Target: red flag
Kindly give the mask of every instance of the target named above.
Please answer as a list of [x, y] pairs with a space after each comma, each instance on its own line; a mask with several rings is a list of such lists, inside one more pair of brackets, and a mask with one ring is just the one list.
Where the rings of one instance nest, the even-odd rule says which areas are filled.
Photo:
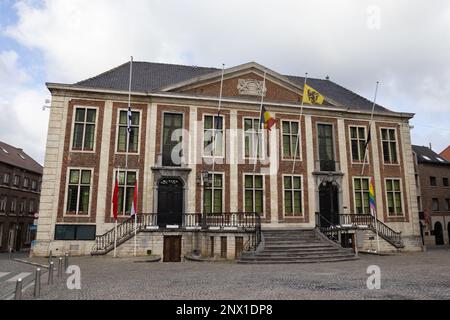
[[137, 202], [138, 186], [137, 182], [136, 180], [134, 190], [133, 201], [131, 209], [131, 216], [134, 216], [137, 212]]
[[119, 188], [117, 174], [116, 176], [114, 189], [113, 196], [113, 201], [112, 199], [113, 205], [113, 214], [115, 221], [117, 221], [118, 211], [118, 206], [119, 198], [118, 200], [119, 194]]

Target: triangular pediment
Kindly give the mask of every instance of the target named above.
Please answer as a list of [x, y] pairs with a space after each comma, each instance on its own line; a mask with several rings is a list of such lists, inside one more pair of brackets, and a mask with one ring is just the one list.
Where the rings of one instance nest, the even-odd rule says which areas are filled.
[[[266, 81], [264, 96], [265, 101], [275, 101], [295, 103], [300, 103], [302, 99], [303, 87], [291, 81], [285, 76], [254, 62], [244, 64], [223, 70], [224, 77], [222, 91], [222, 96], [257, 100], [261, 99], [261, 92], [263, 87], [264, 73], [266, 76]], [[222, 75], [222, 69], [214, 72], [171, 85], [160, 89], [160, 91], [171, 92], [176, 92], [204, 96], [215, 97], [219, 95]], [[326, 99], [327, 103], [330, 100]]]

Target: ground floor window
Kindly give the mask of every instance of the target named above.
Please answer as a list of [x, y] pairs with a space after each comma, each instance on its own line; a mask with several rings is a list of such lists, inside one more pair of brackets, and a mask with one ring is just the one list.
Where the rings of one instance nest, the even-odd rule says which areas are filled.
[[89, 212], [89, 206], [91, 186], [92, 169], [70, 169], [69, 174], [68, 190], [67, 199], [67, 212], [74, 214], [80, 214], [87, 215]]
[[223, 173], [215, 173], [213, 174], [209, 174], [208, 180], [210, 181], [210, 185], [205, 185], [204, 191], [203, 206], [203, 211], [206, 213], [221, 213], [223, 206]]
[[402, 216], [403, 214], [401, 195], [401, 192], [400, 179], [386, 179], [386, 187], [388, 207], [388, 212], [390, 216]]
[[355, 206], [355, 210], [356, 214], [370, 214], [369, 188], [369, 179], [367, 178], [354, 178], [354, 192]]
[[133, 200], [134, 196], [134, 192], [137, 178], [137, 171], [127, 171], [121, 170], [116, 172], [118, 176], [119, 191], [118, 198], [119, 200], [118, 205], [119, 211], [119, 215], [130, 215], [131, 211], [131, 207]]
[[284, 200], [284, 212], [285, 216], [302, 216], [302, 199], [301, 176], [283, 176]]
[[96, 229], [96, 225], [55, 225], [55, 240], [95, 240]]
[[244, 177], [244, 204], [245, 212], [250, 212], [263, 213], [263, 195], [264, 191], [263, 180], [263, 175], [252, 175], [246, 174]]

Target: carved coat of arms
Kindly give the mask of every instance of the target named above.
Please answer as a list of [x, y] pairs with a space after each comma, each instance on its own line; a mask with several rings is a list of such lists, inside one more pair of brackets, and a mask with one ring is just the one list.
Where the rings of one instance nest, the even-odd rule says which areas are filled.
[[[263, 88], [263, 81], [261, 81], [254, 79], [239, 79], [237, 88], [240, 95], [242, 95], [261, 96]], [[268, 88], [264, 88], [264, 93], [263, 91], [264, 97]]]

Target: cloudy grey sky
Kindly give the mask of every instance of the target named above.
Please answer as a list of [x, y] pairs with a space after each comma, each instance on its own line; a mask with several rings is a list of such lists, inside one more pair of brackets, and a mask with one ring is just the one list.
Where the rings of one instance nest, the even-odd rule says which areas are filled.
[[72, 83], [95, 75], [126, 62], [132, 54], [136, 60], [218, 67], [224, 62], [228, 67], [251, 61], [255, 61], [283, 74], [302, 75], [307, 72], [313, 77], [324, 78], [327, 74], [334, 81], [372, 100], [376, 80], [381, 82], [378, 99], [379, 103], [394, 110], [417, 113], [412, 123], [415, 127], [412, 131], [413, 143], [423, 145], [431, 142], [435, 151], [439, 152], [450, 143], [450, 2], [445, 0], [417, 1], [343, 1], [279, 1], [216, 1], [82, 0], [0, 0], [0, 140], [21, 147], [38, 161], [43, 163], [48, 117], [48, 111], [42, 111], [43, 101], [51, 96], [45, 87], [45, 81]]

